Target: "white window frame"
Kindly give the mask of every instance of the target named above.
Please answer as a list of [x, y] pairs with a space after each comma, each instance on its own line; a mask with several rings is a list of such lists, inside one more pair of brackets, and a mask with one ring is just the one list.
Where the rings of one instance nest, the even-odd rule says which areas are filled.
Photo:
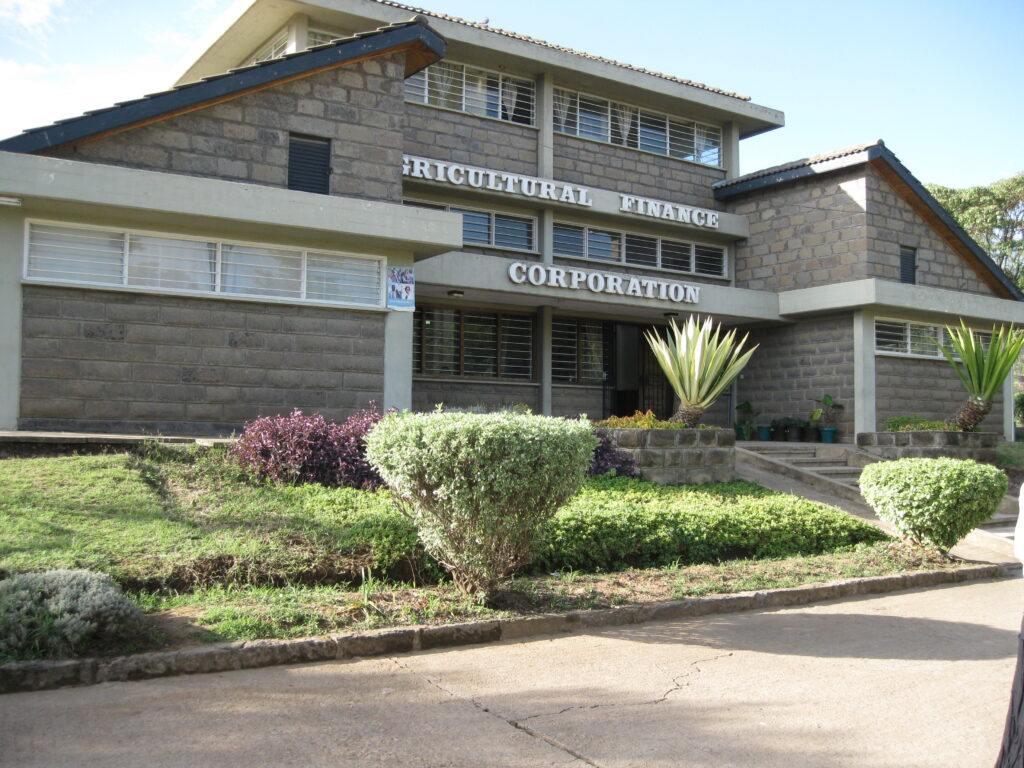
[[[532, 78], [515, 75], [457, 61], [444, 59], [407, 79], [403, 97], [407, 102], [472, 116], [505, 124], [537, 129], [538, 117], [538, 103], [536, 82]], [[469, 110], [466, 105], [466, 69], [497, 77], [499, 81], [499, 106], [504, 92], [504, 81], [507, 79], [531, 84], [534, 88], [529, 123], [482, 114]], [[446, 64], [450, 66], [462, 68], [462, 106], [457, 108], [430, 103], [429, 78], [428, 70], [439, 64]], [[410, 94], [409, 81], [417, 78], [421, 73], [423, 77], [423, 99], [413, 98], [414, 94]]]
[[[569, 259], [595, 264], [615, 265], [635, 269], [659, 272], [668, 275], [681, 275], [718, 280], [729, 281], [731, 264], [730, 247], [723, 245], [693, 240], [627, 230], [621, 230], [609, 227], [587, 225], [565, 220], [555, 220], [552, 227], [564, 226], [584, 229], [583, 241], [584, 255], [580, 256], [564, 254], [553, 250], [552, 254], [554, 258]], [[619, 236], [621, 245], [619, 260], [593, 258], [588, 255], [589, 247], [588, 233], [591, 229], [603, 232], [609, 232]], [[657, 266], [638, 264], [626, 261], [625, 245], [627, 236], [655, 239], [657, 243]], [[676, 243], [683, 243], [691, 246], [691, 271], [681, 271], [660, 266], [662, 259], [662, 244], [665, 240]], [[722, 275], [714, 275], [696, 271], [696, 247], [708, 247], [722, 250]]]
[[[239, 240], [123, 227], [105, 226], [69, 221], [31, 218], [24, 221], [22, 279], [24, 283], [68, 287], [83, 287], [122, 292], [221, 299], [225, 300], [353, 309], [377, 311], [386, 309], [387, 261], [385, 257], [318, 248], [302, 248], [274, 243]], [[32, 224], [94, 231], [123, 236], [126, 248], [122, 254], [122, 271], [120, 283], [37, 277], [29, 275], [29, 265]], [[215, 245], [215, 285], [212, 291], [142, 286], [127, 284], [127, 240], [132, 235], [144, 237], [160, 237]], [[222, 252], [225, 245], [293, 251], [301, 256], [300, 297], [267, 296], [253, 293], [224, 292], [222, 284]], [[327, 301], [306, 298], [307, 259], [310, 253], [376, 262], [380, 271], [380, 283], [376, 304]]]
[[271, 36], [252, 54], [248, 57], [246, 66], [249, 66], [274, 59], [280, 58], [287, 53], [289, 37], [289, 28], [286, 26], [280, 29]]
[[[420, 198], [403, 198], [403, 203], [412, 206], [429, 206], [437, 210], [452, 212], [452, 208], [479, 213], [488, 214], [490, 218], [491, 244], [483, 244], [475, 242], [464, 242], [464, 247], [483, 248], [495, 250], [536, 255], [540, 253], [539, 243], [540, 237], [538, 216], [503, 210], [482, 208], [470, 205], [463, 205], [459, 203], [442, 202]], [[533, 249], [523, 249], [494, 244], [496, 232], [495, 227], [495, 216], [503, 216], [530, 221], [532, 229]]]
[[[559, 129], [554, 118], [552, 122], [554, 133], [624, 148], [712, 168], [724, 168], [724, 131], [722, 126], [677, 115], [673, 115], [581, 91], [556, 85], [554, 89], [568, 95], [576, 103], [576, 120], [574, 133]], [[694, 149], [696, 150], [698, 128], [712, 129], [718, 133], [717, 163], [706, 163], [699, 160], [679, 157], [672, 153], [671, 124], [674, 121], [694, 124]], [[608, 107], [605, 122], [607, 126], [606, 137], [601, 139], [580, 132], [579, 103], [581, 98], [593, 100], [607, 103]], [[637, 115], [637, 146], [631, 146], [624, 141], [618, 142], [612, 141], [613, 121], [613, 106], [628, 110], [635, 110]], [[650, 117], [662, 118], [666, 121], [665, 152], [659, 152], [641, 147], [640, 126], [644, 114]], [[554, 98], [558, 99], [557, 92]]]
[[[948, 362], [937, 345], [935, 347], [935, 355], [926, 355], [909, 351], [909, 330], [910, 326], [934, 329], [937, 338], [941, 340], [944, 345], [949, 346], [949, 338], [944, 325], [890, 317], [875, 317], [874, 322], [874, 353], [878, 356], [916, 359], [925, 360], [935, 360]], [[900, 324], [907, 327], [907, 351], [897, 351], [878, 348], [878, 330], [876, 326], [880, 323]], [[969, 327], [970, 332], [983, 337], [991, 336], [991, 332]], [[954, 355], [954, 359], [959, 359], [958, 355]]]

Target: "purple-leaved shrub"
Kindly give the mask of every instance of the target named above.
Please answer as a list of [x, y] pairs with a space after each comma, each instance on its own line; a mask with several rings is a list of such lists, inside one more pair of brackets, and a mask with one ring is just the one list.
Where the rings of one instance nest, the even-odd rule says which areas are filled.
[[599, 442], [595, 450], [591, 464], [587, 472], [588, 476], [602, 476], [612, 472], [616, 476], [634, 478], [639, 478], [640, 474], [637, 470], [634, 460], [618, 448], [609, 436], [598, 433]]
[[372, 401], [368, 408], [354, 413], [341, 424], [329, 420], [319, 414], [304, 415], [298, 408], [287, 416], [260, 417], [247, 423], [237, 443], [230, 451], [239, 464], [260, 476], [282, 484], [315, 483], [330, 487], [342, 486], [373, 491], [382, 485], [381, 478], [365, 458], [365, 437], [383, 417]]

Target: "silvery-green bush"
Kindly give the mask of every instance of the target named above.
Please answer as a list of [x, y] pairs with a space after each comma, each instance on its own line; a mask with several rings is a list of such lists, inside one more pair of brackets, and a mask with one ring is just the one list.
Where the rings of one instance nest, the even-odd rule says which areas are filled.
[[901, 535], [918, 543], [931, 545], [945, 551], [951, 548], [972, 530], [995, 514], [1008, 488], [1007, 476], [995, 467], [971, 461], [948, 458], [909, 458], [872, 464], [863, 469], [860, 479], [860, 488], [864, 497], [881, 519], [894, 525]]
[[143, 615], [138, 607], [122, 595], [119, 587], [106, 575], [83, 570], [54, 570], [45, 572], [19, 574], [0, 581], [0, 659], [54, 658], [73, 655], [94, 642], [129, 639], [143, 631]]
[[451, 572], [455, 585], [463, 592], [485, 600], [494, 586], [530, 560], [537, 530], [559, 507], [579, 491], [598, 442], [586, 420], [565, 420], [505, 411], [489, 414], [439, 412], [395, 414], [382, 420], [367, 437], [367, 457], [387, 483], [403, 511], [413, 519], [425, 549]]

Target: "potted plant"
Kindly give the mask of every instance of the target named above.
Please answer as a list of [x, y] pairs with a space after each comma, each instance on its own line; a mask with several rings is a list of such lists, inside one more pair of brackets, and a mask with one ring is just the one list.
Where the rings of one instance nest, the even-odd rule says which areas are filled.
[[748, 400], [738, 404], [735, 409], [737, 414], [735, 426], [737, 440], [749, 440], [753, 439], [753, 419], [760, 413], [753, 410], [752, 405]]
[[784, 418], [782, 422], [785, 428], [785, 440], [788, 442], [800, 442], [803, 437], [803, 429], [804, 423], [794, 418]]
[[835, 426], [836, 412], [845, 408], [842, 404], [837, 403], [831, 395], [825, 394], [822, 399], [814, 401], [821, 404], [821, 408], [817, 410], [821, 412], [820, 421], [820, 431], [822, 443], [836, 443], [837, 427]]
[[786, 427], [784, 419], [773, 419], [770, 424], [771, 438], [774, 441], [785, 441], [786, 437]]
[[804, 440], [808, 442], [818, 442], [821, 440], [820, 429], [823, 412], [821, 408], [817, 408], [812, 413], [808, 423], [804, 430]]
[[772, 432], [773, 428], [770, 424], [764, 425], [760, 424], [756, 426], [757, 438], [760, 441], [769, 441], [773, 439]]

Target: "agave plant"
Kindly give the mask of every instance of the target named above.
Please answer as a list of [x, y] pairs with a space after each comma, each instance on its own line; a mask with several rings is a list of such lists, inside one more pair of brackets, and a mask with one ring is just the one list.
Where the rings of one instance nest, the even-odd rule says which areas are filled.
[[697, 427], [703, 414], [731, 384], [750, 359], [757, 346], [744, 352], [743, 348], [750, 334], [737, 343], [735, 329], [723, 335], [720, 326], [714, 326], [710, 317], [701, 324], [698, 317], [690, 316], [681, 328], [672, 320], [668, 339], [662, 338], [657, 332], [647, 331], [645, 336], [670, 385], [679, 399], [681, 405], [669, 421], [681, 421], [688, 427]]
[[1011, 327], [1000, 326], [998, 330], [993, 326], [989, 343], [985, 344], [979, 334], [971, 331], [962, 320], [959, 329], [946, 328], [949, 346], [937, 341], [940, 350], [953, 367], [967, 391], [968, 399], [953, 419], [954, 426], [960, 431], [974, 432], [990, 411], [994, 397], [1010, 373], [1024, 346], [1024, 330]]

